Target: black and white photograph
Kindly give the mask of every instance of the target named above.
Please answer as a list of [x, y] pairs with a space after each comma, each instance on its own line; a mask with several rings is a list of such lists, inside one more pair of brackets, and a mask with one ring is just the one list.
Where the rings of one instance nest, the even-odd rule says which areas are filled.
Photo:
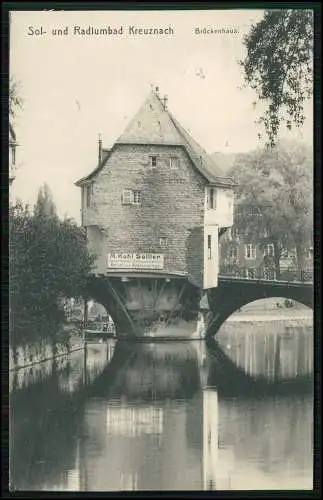
[[140, 10], [63, 10], [10, 10], [9, 20], [9, 282], [9, 493], [92, 492], [314, 491], [314, 478], [314, 263], [314, 8], [236, 8]]

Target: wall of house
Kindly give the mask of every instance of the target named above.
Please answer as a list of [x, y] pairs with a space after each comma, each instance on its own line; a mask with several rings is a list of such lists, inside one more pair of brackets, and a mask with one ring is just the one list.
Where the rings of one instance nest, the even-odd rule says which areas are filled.
[[[220, 249], [220, 260], [221, 264], [231, 264], [235, 263], [240, 267], [254, 267], [258, 268], [262, 264], [264, 257], [264, 251], [258, 246], [254, 244], [255, 248], [255, 255], [248, 258], [246, 252], [245, 243], [234, 239], [227, 239], [222, 241]], [[236, 257], [230, 255], [230, 251], [234, 246], [237, 250]], [[253, 243], [252, 241], [247, 243]]]
[[[233, 191], [232, 189], [217, 187], [206, 187], [205, 192], [205, 225], [217, 225], [220, 227], [229, 227], [233, 225]], [[213, 189], [214, 208], [209, 208], [210, 192]]]
[[219, 266], [219, 250], [218, 225], [206, 225], [204, 228], [204, 273], [203, 288], [206, 289], [212, 288], [217, 286], [218, 282]]
[[[203, 270], [203, 238], [196, 236], [202, 233], [204, 220], [205, 188], [205, 181], [195, 169], [183, 148], [176, 146], [116, 145], [102, 170], [94, 177], [92, 185], [91, 206], [87, 207], [86, 188], [82, 188], [83, 223], [88, 229], [89, 244], [99, 254], [96, 264], [96, 273], [104, 273], [111, 270], [108, 266], [108, 253], [116, 252], [131, 253], [155, 253], [164, 255], [164, 272], [186, 274], [194, 284], [201, 285]], [[122, 192], [126, 189], [141, 191], [142, 205], [122, 205]], [[179, 157], [179, 164], [174, 168], [170, 169], [170, 157]], [[157, 156], [157, 167], [150, 166], [150, 156]], [[167, 238], [167, 247], [161, 245], [160, 238]]]

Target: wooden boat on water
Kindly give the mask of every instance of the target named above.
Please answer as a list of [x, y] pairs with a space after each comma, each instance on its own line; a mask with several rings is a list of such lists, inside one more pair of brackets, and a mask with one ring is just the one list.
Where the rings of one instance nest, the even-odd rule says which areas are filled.
[[95, 321], [87, 325], [83, 330], [84, 332], [84, 337], [86, 341], [101, 339], [115, 338], [115, 327], [113, 323], [101, 321]]

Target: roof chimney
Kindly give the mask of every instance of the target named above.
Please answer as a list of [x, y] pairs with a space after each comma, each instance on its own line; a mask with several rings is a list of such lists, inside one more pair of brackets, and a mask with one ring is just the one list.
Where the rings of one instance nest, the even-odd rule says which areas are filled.
[[100, 133], [98, 136], [98, 163], [100, 164], [102, 160], [102, 138]]
[[162, 100], [163, 101], [163, 105], [165, 112], [167, 109], [167, 107], [168, 97], [169, 96], [165, 95]]

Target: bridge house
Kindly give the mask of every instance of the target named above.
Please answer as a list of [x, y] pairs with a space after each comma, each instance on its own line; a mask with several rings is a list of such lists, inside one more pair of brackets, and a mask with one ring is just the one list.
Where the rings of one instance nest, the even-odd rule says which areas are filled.
[[[82, 224], [86, 229], [90, 248], [96, 255], [95, 276], [109, 278], [110, 286], [114, 277], [125, 283], [131, 281], [126, 293], [131, 303], [127, 302], [126, 309], [146, 308], [153, 289], [151, 281], [147, 289], [142, 283], [144, 279], [160, 279], [170, 281], [181, 279], [201, 291], [217, 286], [219, 265], [219, 236], [233, 224], [233, 192], [234, 182], [222, 172], [207, 153], [190, 135], [169, 111], [166, 98], [160, 99], [157, 89], [152, 91], [111, 149], [104, 149], [100, 138], [98, 164], [90, 174], [75, 183], [81, 188], [82, 212]], [[138, 293], [134, 292], [135, 282], [140, 278], [141, 294], [146, 295], [145, 306], [138, 304]], [[175, 305], [168, 294], [169, 308], [174, 310]], [[177, 297], [181, 286], [176, 286]]]

